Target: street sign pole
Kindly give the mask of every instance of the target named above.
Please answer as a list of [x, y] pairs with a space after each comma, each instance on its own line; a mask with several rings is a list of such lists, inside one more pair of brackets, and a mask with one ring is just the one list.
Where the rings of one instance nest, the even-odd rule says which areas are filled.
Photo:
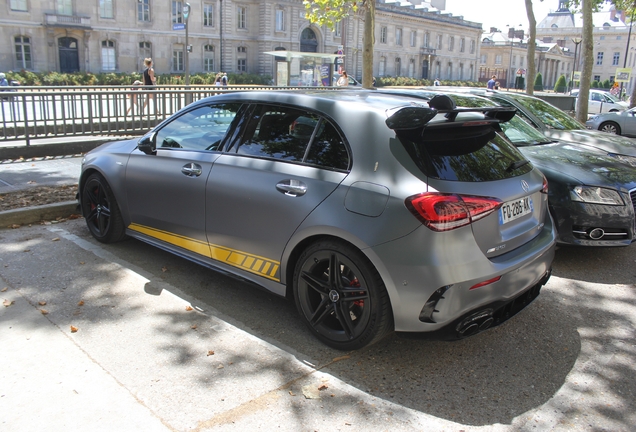
[[[186, 91], [190, 90], [189, 89], [190, 81], [189, 58], [189, 50], [190, 52], [189, 41], [188, 20], [191, 8], [190, 4], [186, 2], [183, 7], [183, 13], [185, 25], [185, 48], [184, 52], [185, 72], [185, 79]], [[186, 104], [192, 103], [192, 97], [190, 93], [186, 93], [185, 98]]]

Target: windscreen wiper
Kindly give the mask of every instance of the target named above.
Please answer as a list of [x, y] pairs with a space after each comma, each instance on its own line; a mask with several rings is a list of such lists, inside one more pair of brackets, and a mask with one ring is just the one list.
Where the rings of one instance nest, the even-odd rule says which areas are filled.
[[530, 163], [530, 161], [526, 159], [524, 160], [518, 160], [511, 163], [506, 169], [507, 172], [510, 172], [517, 169], [522, 167], [529, 163]]

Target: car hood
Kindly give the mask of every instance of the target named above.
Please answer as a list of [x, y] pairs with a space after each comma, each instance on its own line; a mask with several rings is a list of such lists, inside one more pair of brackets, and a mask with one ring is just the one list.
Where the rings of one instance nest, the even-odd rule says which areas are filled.
[[636, 171], [628, 166], [611, 157], [607, 156], [602, 152], [568, 143], [557, 142], [548, 144], [529, 146], [520, 146], [519, 150], [540, 170], [545, 174], [549, 181], [557, 180], [595, 186], [610, 186], [627, 191], [636, 188]]
[[567, 142], [593, 147], [611, 153], [636, 157], [636, 140], [629, 138], [611, 134], [599, 131], [582, 129], [565, 131], [549, 129], [544, 132], [549, 138], [563, 142]]

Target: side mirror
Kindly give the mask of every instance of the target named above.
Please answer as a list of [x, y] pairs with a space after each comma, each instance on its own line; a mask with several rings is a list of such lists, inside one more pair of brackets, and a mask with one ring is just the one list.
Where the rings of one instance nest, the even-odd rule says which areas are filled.
[[138, 144], [138, 149], [146, 154], [152, 155], [156, 154], [155, 138], [155, 134], [151, 134], [146, 136], [142, 137]]

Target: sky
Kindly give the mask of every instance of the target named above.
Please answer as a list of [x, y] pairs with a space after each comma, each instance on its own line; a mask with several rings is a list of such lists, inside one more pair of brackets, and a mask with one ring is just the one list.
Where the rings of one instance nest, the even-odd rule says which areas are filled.
[[[456, 16], [463, 15], [465, 20], [482, 23], [482, 27], [487, 33], [491, 27], [495, 27], [507, 33], [507, 25], [518, 28], [523, 28], [527, 34], [528, 24], [527, 14], [525, 6], [525, 0], [505, 0], [501, 1], [487, 0], [446, 0], [446, 8], [444, 12], [449, 12]], [[559, 5], [559, 0], [533, 0], [533, 10], [537, 24], [551, 12], [555, 11]]]

